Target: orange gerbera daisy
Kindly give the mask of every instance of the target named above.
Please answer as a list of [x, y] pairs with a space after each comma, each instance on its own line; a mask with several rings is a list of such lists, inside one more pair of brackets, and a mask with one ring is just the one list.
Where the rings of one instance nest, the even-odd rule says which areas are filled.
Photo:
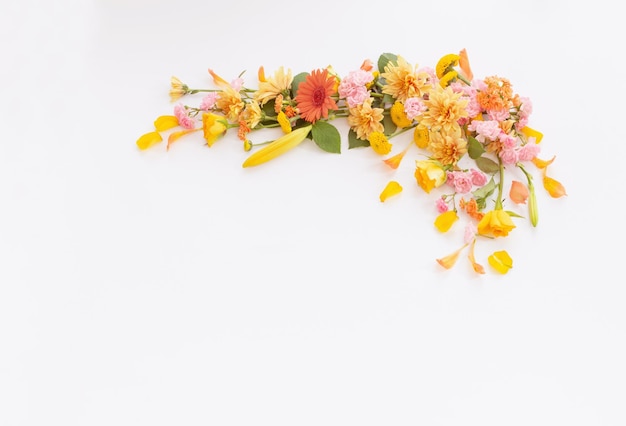
[[339, 108], [331, 97], [335, 83], [335, 78], [329, 75], [327, 69], [319, 69], [311, 72], [299, 86], [295, 100], [301, 116], [305, 120], [311, 123], [314, 123], [321, 118], [328, 118], [328, 110], [335, 110]]

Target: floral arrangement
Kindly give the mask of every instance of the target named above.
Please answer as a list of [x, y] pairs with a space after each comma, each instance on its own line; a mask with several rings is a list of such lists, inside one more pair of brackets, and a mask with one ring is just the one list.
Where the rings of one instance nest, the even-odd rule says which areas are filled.
[[[172, 115], [159, 116], [154, 123], [155, 129], [141, 136], [136, 143], [142, 151], [163, 141], [163, 133], [168, 131], [167, 148], [182, 137], [200, 131], [209, 148], [232, 129], [236, 131], [245, 151], [251, 153], [243, 163], [243, 167], [257, 166], [285, 153], [309, 138], [325, 152], [341, 153], [341, 134], [331, 121], [338, 119], [348, 120], [348, 148], [370, 148], [392, 170], [397, 169], [411, 146], [416, 145], [423, 157], [415, 161], [415, 183], [427, 193], [438, 193], [433, 202], [434, 226], [444, 234], [463, 216], [466, 220], [463, 241], [458, 249], [436, 260], [443, 268], [450, 269], [468, 246], [468, 257], [474, 271], [482, 275], [486, 270], [475, 258], [475, 244], [479, 238], [495, 239], [507, 236], [516, 227], [514, 220], [526, 218], [505, 207], [505, 192], [511, 204], [527, 204], [527, 218], [534, 227], [538, 222], [538, 210], [531, 166], [541, 173], [543, 186], [552, 198], [567, 195], [564, 186], [546, 173], [554, 158], [544, 161], [538, 157], [542, 133], [528, 126], [532, 105], [530, 99], [516, 94], [507, 78], [491, 76], [482, 79], [474, 78], [466, 50], [456, 53], [444, 55], [433, 68], [413, 66], [401, 56], [390, 53], [381, 54], [376, 65], [369, 59], [342, 77], [331, 66], [297, 74], [281, 66], [270, 77], [259, 67], [257, 89], [247, 88], [241, 74], [230, 83], [209, 69], [215, 88], [195, 90], [172, 76], [169, 94], [174, 106]], [[486, 259], [496, 272], [505, 274], [514, 264], [506, 250], [497, 250]], [[268, 142], [253, 142], [252, 131], [275, 127], [280, 136]], [[403, 191], [400, 183], [391, 179], [379, 196], [381, 203]], [[403, 149], [392, 155], [392, 139], [406, 132], [412, 132], [412, 137]], [[196, 106], [185, 105], [179, 99], [198, 94], [203, 95]], [[514, 177], [505, 180], [505, 172]]]

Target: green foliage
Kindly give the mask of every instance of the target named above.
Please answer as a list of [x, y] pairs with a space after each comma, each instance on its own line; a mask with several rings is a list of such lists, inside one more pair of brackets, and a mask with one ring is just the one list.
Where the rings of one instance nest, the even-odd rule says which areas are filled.
[[480, 157], [485, 151], [485, 150], [481, 142], [480, 142], [472, 136], [468, 136], [468, 154], [471, 159], [476, 159]]
[[499, 171], [499, 165], [494, 161], [488, 158], [484, 157], [479, 157], [475, 159], [475, 160], [477, 167], [485, 173], [488, 174], [493, 174]]
[[384, 70], [385, 66], [390, 62], [394, 63], [397, 63], [398, 56], [392, 53], [384, 53], [379, 57], [378, 62], [378, 69], [380, 73], [386, 72]]
[[330, 153], [341, 153], [341, 137], [336, 127], [325, 121], [318, 121], [313, 125], [311, 133], [313, 141], [323, 150]]
[[357, 138], [357, 136], [356, 132], [351, 129], [350, 129], [348, 133], [348, 137], [349, 149], [351, 149], [361, 147], [369, 147], [370, 145], [369, 141], [360, 139]]
[[309, 74], [310, 73], [304, 72], [298, 74], [293, 78], [291, 88], [293, 98], [295, 98], [297, 95], [298, 88], [300, 84], [304, 81]]

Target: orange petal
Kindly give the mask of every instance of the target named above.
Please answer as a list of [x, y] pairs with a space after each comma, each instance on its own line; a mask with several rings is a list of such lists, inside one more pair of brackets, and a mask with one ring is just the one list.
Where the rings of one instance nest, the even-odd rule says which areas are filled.
[[[264, 71], [264, 67], [262, 66], [260, 66], [258, 72], [258, 78], [259, 82], [265, 82], [267, 81], [265, 75]], [[210, 70], [209, 72], [211, 72]]]
[[361, 70], [367, 71], [371, 71], [373, 68], [373, 64], [371, 60], [369, 59], [365, 59], [360, 67]]
[[537, 157], [536, 157], [532, 160], [533, 164], [540, 169], [544, 169], [548, 166], [554, 161], [556, 157], [554, 156], [549, 160], [542, 160]]
[[401, 185], [397, 182], [395, 181], [390, 181], [380, 195], [380, 201], [382, 202], [386, 201], [389, 197], [399, 194], [402, 190], [403, 189]]
[[200, 128], [188, 129], [183, 130], [171, 133], [168, 138], [167, 146], [167, 150], [169, 150], [171, 144], [176, 141], [181, 137], [186, 135], [197, 131], [202, 130], [201, 126]]
[[439, 264], [446, 269], [450, 269], [456, 262], [461, 252], [468, 244], [466, 243], [460, 248], [456, 251], [449, 255], [439, 259], [436, 259]]
[[544, 175], [543, 182], [544, 187], [553, 198], [558, 198], [562, 196], [567, 195], [566, 191], [564, 187], [561, 183], [554, 179]]
[[507, 252], [503, 250], [504, 251], [498, 251], [494, 253], [488, 257], [488, 262], [494, 269], [502, 274], [506, 274], [511, 267], [512, 269], [513, 263], [512, 259]]
[[212, 69], [209, 69], [208, 71], [213, 78], [215, 83], [218, 85], [223, 86], [230, 86], [228, 82], [215, 73]]
[[525, 204], [529, 196], [529, 191], [526, 185], [521, 182], [513, 180], [512, 183], [509, 195], [510, 199], [517, 204]]
[[158, 131], [165, 131], [180, 125], [176, 116], [168, 115], [163, 116], [159, 116], [154, 122], [155, 129]]
[[399, 166], [401, 161], [406, 153], [410, 145], [401, 152], [387, 159], [383, 160], [385, 164], [386, 164], [393, 169], [397, 169]]
[[470, 247], [470, 251], [468, 257], [472, 265], [475, 272], [481, 274], [485, 274], [485, 270], [483, 266], [479, 264], [475, 261], [474, 249], [475, 249], [476, 238], [474, 238], [472, 242]]
[[448, 211], [440, 214], [436, 219], [434, 223], [435, 227], [441, 232], [444, 233], [448, 231], [452, 226], [459, 218], [457, 214], [453, 209]]
[[459, 65], [462, 71], [465, 78], [470, 81], [473, 79], [473, 74], [471, 70], [467, 53], [465, 48], [460, 51], [459, 56]]
[[155, 132], [150, 132], [143, 135], [136, 141], [136, 143], [139, 149], [144, 150], [162, 141], [162, 137], [159, 132], [153, 131]]

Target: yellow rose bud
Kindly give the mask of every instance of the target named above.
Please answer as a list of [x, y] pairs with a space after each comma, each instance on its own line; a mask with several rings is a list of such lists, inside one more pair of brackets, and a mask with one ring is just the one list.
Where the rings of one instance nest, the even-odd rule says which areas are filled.
[[415, 176], [417, 183], [425, 192], [429, 193], [432, 189], [440, 186], [445, 182], [447, 177], [446, 172], [439, 162], [432, 160], [418, 160], [416, 163], [416, 167]]

